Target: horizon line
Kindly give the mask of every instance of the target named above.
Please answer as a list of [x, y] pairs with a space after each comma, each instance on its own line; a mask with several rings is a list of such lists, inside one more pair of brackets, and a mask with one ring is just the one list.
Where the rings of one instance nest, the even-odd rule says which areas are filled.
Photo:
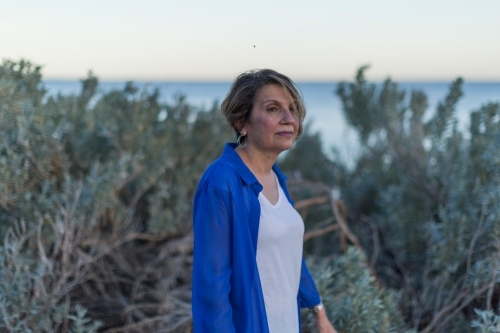
[[[207, 79], [205, 78], [193, 79], [163, 78], [165, 79], [129, 78], [101, 78], [97, 76], [98, 82], [114, 83], [129, 82], [152, 83], [210, 83], [231, 84], [235, 79]], [[448, 83], [460, 78], [464, 79], [464, 83], [500, 83], [500, 78], [492, 79], [488, 78], [482, 79], [478, 78], [468, 79], [461, 76], [457, 76], [453, 79], [445, 78], [408, 78], [396, 80], [390, 77], [382, 79], [378, 78], [370, 79], [365, 80], [368, 82], [383, 82], [389, 78], [392, 82], [413, 83]], [[293, 80], [296, 84], [303, 83], [330, 83], [351, 82], [356, 78], [346, 79], [328, 79], [321, 78], [317, 79], [299, 79]], [[60, 77], [49, 77], [45, 78], [42, 78], [42, 82], [53, 81], [68, 82], [72, 81], [75, 82], [83, 80], [86, 78]]]

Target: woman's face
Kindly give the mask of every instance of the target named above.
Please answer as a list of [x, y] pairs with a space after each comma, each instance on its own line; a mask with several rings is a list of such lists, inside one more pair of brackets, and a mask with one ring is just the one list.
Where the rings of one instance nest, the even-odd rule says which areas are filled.
[[256, 97], [254, 103], [249, 119], [243, 127], [240, 133], [246, 133], [246, 139], [247, 145], [257, 149], [264, 153], [278, 154], [283, 151], [291, 148], [296, 138], [299, 127], [299, 116], [296, 110], [294, 101], [290, 94], [282, 87], [276, 84], [268, 84], [261, 88]]

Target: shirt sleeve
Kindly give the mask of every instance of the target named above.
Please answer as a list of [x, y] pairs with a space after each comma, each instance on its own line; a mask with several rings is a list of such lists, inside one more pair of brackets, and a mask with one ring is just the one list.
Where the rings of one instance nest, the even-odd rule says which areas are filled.
[[231, 236], [232, 232], [231, 221], [231, 214], [228, 208], [229, 199], [229, 191], [218, 191], [206, 181], [202, 188], [199, 188], [195, 197], [193, 215], [194, 243], [192, 284], [192, 310], [194, 331], [198, 333], [236, 332], [232, 321], [232, 308], [229, 300], [230, 286], [230, 280], [232, 271], [231, 264]]
[[300, 307], [312, 307], [318, 305], [321, 301], [320, 297], [313, 279], [307, 267], [304, 259], [302, 259], [301, 275], [300, 279], [299, 290], [299, 301]]

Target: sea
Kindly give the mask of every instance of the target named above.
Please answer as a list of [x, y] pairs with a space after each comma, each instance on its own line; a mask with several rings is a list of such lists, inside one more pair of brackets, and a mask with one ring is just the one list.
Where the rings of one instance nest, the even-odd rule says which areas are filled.
[[[326, 154], [334, 156], [333, 151], [337, 151], [339, 156], [348, 164], [355, 161], [359, 153], [359, 145], [356, 133], [346, 122], [343, 115], [341, 102], [335, 93], [339, 82], [296, 82], [303, 95], [307, 111], [306, 122], [312, 132], [319, 132]], [[156, 82], [134, 81], [135, 85], [140, 89], [159, 89], [162, 102], [172, 103], [177, 95], [186, 95], [187, 102], [201, 109], [210, 109], [214, 103], [221, 103], [230, 88], [231, 82]], [[463, 86], [464, 95], [458, 103], [456, 115], [459, 127], [466, 132], [469, 125], [469, 116], [471, 111], [477, 110], [483, 105], [490, 102], [500, 103], [500, 82], [466, 82]], [[429, 106], [424, 117], [431, 117], [440, 101], [444, 101], [450, 86], [451, 82], [399, 82], [399, 88], [407, 92], [406, 99], [410, 96], [412, 90], [420, 90], [427, 94]], [[64, 95], [78, 94], [82, 88], [79, 80], [47, 80], [43, 82], [48, 92], [47, 96], [60, 94]], [[99, 93], [103, 94], [112, 90], [123, 89], [126, 81], [101, 81], [99, 85]]]

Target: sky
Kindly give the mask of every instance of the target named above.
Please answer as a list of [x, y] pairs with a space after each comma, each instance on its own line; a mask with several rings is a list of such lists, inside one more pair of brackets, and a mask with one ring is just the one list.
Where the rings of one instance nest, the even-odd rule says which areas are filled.
[[90, 69], [102, 80], [152, 80], [229, 81], [245, 70], [257, 68], [271, 68], [286, 74], [296, 81], [331, 81], [351, 79], [359, 65], [370, 64], [369, 79], [382, 79], [389, 77], [399, 81], [449, 81], [460, 75], [469, 81], [500, 81], [500, 0], [418, 0], [306, 0], [298, 1], [254, 0], [250, 1], [194, 0], [144, 0], [140, 1], [96, 0], [75, 1], [51, 0], [0, 0], [0, 59], [18, 60], [24, 58], [42, 66], [45, 79], [76, 79], [84, 77]]

